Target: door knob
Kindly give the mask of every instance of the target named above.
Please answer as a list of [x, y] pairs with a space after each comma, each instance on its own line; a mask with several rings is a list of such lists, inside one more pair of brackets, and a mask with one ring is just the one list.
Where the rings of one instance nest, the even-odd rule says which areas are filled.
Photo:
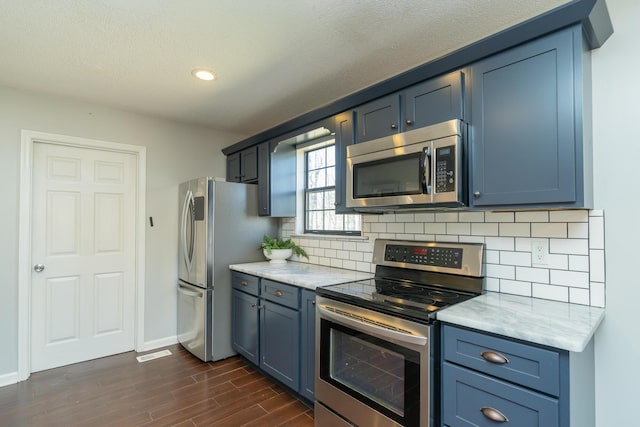
[[33, 268], [35, 272], [39, 272], [38, 273], [42, 272], [45, 268], [45, 266], [41, 264], [35, 264]]

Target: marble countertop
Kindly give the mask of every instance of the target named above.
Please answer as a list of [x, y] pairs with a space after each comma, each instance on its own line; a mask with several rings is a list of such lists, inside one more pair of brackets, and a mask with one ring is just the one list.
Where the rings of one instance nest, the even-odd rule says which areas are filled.
[[490, 292], [441, 310], [436, 314], [439, 320], [453, 324], [464, 326], [513, 338], [579, 353], [584, 350], [604, 317], [605, 310], [600, 308], [513, 295]]
[[288, 262], [284, 264], [272, 264], [268, 262], [258, 262], [254, 263], [233, 264], [228, 267], [232, 270], [237, 271], [309, 289], [313, 290], [317, 287], [343, 283], [371, 278], [374, 274], [350, 270], [322, 266], [297, 262]]

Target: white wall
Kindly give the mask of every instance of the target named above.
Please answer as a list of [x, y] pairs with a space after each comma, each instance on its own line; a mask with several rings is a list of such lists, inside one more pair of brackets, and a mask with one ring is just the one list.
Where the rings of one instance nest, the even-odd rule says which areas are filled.
[[605, 245], [607, 278], [606, 295], [606, 317], [596, 336], [596, 418], [598, 427], [639, 425], [637, 410], [640, 379], [640, 278], [638, 267], [640, 263], [640, 202], [638, 184], [640, 161], [640, 134], [637, 127], [640, 110], [640, 84], [638, 80], [640, 65], [640, 50], [638, 46], [638, 22], [640, 18], [640, 2], [636, 0], [606, 0], [614, 27], [614, 33], [604, 46], [592, 54], [593, 76], [595, 199], [596, 207], [605, 210]]
[[186, 125], [67, 99], [0, 87], [0, 193], [3, 197], [0, 212], [0, 340], [2, 344], [0, 354], [0, 376], [17, 371], [17, 301], [18, 203], [20, 147], [20, 131], [24, 129], [143, 146], [147, 146], [147, 183], [146, 216], [154, 219], [153, 229], [146, 223], [146, 287], [145, 310], [145, 343], [176, 336], [176, 308], [175, 283], [177, 275], [178, 205], [177, 185], [181, 182], [194, 177], [208, 175], [225, 176], [225, 159], [220, 149], [241, 140], [243, 136], [213, 131], [204, 127]]

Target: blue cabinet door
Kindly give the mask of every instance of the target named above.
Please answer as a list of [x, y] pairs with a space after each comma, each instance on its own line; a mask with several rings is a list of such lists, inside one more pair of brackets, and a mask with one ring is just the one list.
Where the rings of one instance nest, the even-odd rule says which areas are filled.
[[254, 146], [240, 152], [241, 182], [255, 182], [258, 178], [258, 146]]
[[355, 109], [357, 120], [357, 142], [362, 142], [383, 137], [394, 134], [399, 132], [401, 127], [400, 122], [400, 94], [394, 93], [363, 105]]
[[285, 307], [269, 301], [261, 300], [260, 345], [260, 368], [295, 391], [299, 391], [300, 371], [300, 311]]
[[258, 362], [258, 297], [233, 289], [232, 294], [232, 345], [235, 350], [257, 366]]
[[464, 82], [465, 74], [459, 70], [452, 73], [420, 83], [405, 90], [402, 95], [404, 101], [402, 129], [406, 131], [454, 119], [465, 119], [464, 98]]
[[314, 400], [315, 359], [315, 292], [310, 290], [302, 289], [301, 308], [301, 334], [300, 353], [301, 359], [300, 382], [300, 394], [311, 401]]
[[240, 182], [241, 178], [240, 161], [240, 152], [238, 152], [227, 156], [226, 169], [226, 180], [230, 182]]
[[443, 366], [442, 402], [443, 410], [443, 423], [450, 427], [494, 427], [498, 425], [511, 425], [521, 427], [558, 427], [560, 417], [558, 400], [508, 383], [500, 381], [488, 376], [445, 362]]
[[354, 213], [353, 209], [346, 207], [346, 148], [354, 143], [353, 114], [355, 114], [351, 111], [335, 116], [335, 205], [336, 213], [340, 214], [349, 213]]
[[471, 66], [471, 172], [470, 199], [473, 207], [488, 207], [537, 205], [574, 207], [582, 204], [582, 146], [581, 119], [582, 93], [581, 56], [582, 52], [581, 31], [578, 26], [545, 37], [490, 57]]

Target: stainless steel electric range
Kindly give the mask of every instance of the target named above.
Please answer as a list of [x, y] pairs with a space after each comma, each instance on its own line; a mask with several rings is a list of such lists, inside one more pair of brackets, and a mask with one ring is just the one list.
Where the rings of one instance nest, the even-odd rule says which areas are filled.
[[484, 246], [480, 244], [386, 240], [377, 239], [374, 246], [373, 261], [376, 265], [375, 278], [360, 281], [317, 288], [315, 408], [316, 426], [435, 426], [438, 420], [439, 334], [435, 317], [437, 311], [481, 294], [484, 289], [483, 264]]

